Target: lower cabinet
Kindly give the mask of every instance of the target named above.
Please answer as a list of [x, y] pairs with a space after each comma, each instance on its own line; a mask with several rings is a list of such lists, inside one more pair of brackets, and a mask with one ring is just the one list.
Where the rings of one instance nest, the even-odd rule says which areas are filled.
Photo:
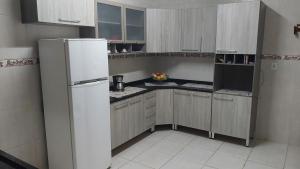
[[138, 96], [125, 100], [126, 101], [121, 101], [111, 105], [111, 135], [112, 149], [113, 149], [124, 143], [137, 136], [145, 131], [145, 127], [144, 123], [145, 123], [144, 111], [143, 96]]
[[144, 127], [146, 130], [155, 126], [156, 116], [156, 91], [154, 91], [144, 94]]
[[129, 100], [125, 100], [125, 101], [118, 102], [114, 104], [111, 105], [111, 141], [112, 149], [113, 149], [129, 140], [129, 119], [128, 121], [129, 113]]
[[174, 119], [173, 118], [173, 89], [159, 89], [161, 90], [156, 90], [156, 125], [173, 124]]
[[238, 96], [223, 94], [215, 94], [213, 95], [212, 118], [212, 132], [229, 136], [245, 139], [249, 141], [250, 130], [251, 112], [252, 97]]
[[130, 99], [129, 100], [129, 109], [128, 113], [129, 131], [129, 139], [131, 139], [144, 132], [144, 121], [143, 98], [142, 96], [138, 96]]
[[175, 124], [192, 128], [203, 130], [210, 131], [211, 121], [211, 93], [201, 92], [188, 91], [182, 90], [174, 90], [174, 116]]

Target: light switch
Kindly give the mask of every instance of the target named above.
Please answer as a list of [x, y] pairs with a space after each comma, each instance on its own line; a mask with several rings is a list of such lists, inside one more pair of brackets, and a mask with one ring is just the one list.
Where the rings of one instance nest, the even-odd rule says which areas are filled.
[[273, 62], [271, 68], [273, 70], [278, 70], [278, 63], [277, 62]]

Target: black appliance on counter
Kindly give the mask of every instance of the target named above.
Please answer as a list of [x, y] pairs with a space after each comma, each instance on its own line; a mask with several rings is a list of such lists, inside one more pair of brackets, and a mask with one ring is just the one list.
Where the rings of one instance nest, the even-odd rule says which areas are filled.
[[116, 91], [124, 91], [125, 87], [125, 83], [123, 81], [123, 77], [125, 76], [121, 75], [116, 75], [114, 76], [113, 77], [113, 90]]

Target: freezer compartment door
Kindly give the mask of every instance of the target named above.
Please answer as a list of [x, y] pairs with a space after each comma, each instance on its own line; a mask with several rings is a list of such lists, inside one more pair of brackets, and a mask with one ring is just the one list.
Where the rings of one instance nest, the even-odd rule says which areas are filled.
[[111, 145], [110, 122], [110, 114], [109, 91], [109, 84], [107, 80], [80, 85], [70, 86], [69, 89], [70, 93], [71, 107], [71, 122], [73, 154], [74, 164], [76, 167], [76, 169], [104, 169], [109, 167], [111, 163]]
[[108, 77], [108, 67], [107, 44], [107, 40], [93, 40], [89, 39], [85, 40], [82, 40], [68, 40], [66, 44], [67, 52], [67, 61], [69, 77], [69, 85], [73, 85], [76, 82], [102, 78], [104, 77]]

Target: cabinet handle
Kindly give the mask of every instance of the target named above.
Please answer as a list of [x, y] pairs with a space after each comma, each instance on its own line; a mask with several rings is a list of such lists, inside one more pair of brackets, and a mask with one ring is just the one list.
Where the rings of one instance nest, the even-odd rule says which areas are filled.
[[63, 19], [59, 18], [58, 21], [61, 22], [75, 23], [80, 23], [80, 20], [71, 20]]
[[197, 95], [195, 94], [192, 96], [197, 97], [206, 98], [210, 98], [210, 96]]
[[189, 94], [183, 93], [175, 92], [175, 94], [179, 95], [188, 96], [192, 96]]
[[234, 98], [228, 99], [222, 98], [214, 97], [215, 100], [227, 101], [231, 101], [232, 103], [233, 99]]
[[146, 106], [146, 110], [156, 107], [156, 104], [153, 104], [147, 107]]
[[145, 119], [149, 119], [155, 116], [155, 114], [152, 114], [145, 116]]
[[217, 54], [236, 54], [239, 53], [235, 50], [217, 50]]
[[141, 102], [141, 100], [137, 100], [139, 101], [130, 102], [130, 105], [136, 104]]
[[187, 49], [182, 49], [182, 51], [187, 52], [196, 52], [200, 50]]
[[114, 110], [118, 110], [124, 108], [128, 106], [128, 103], [126, 103], [115, 107]]
[[155, 97], [155, 95], [151, 95], [153, 96], [146, 96], [146, 100], [147, 100], [151, 99]]

